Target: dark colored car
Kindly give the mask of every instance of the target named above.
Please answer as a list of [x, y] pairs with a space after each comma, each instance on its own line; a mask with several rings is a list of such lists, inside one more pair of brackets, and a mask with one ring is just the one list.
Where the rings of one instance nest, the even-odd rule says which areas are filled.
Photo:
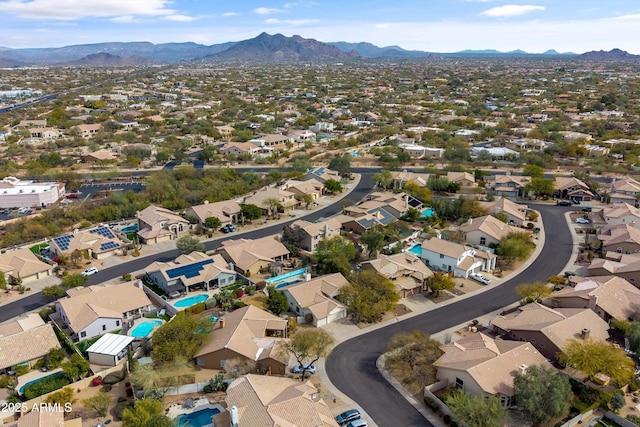
[[335, 417], [336, 422], [340, 425], [343, 425], [349, 422], [360, 418], [361, 417], [360, 412], [356, 409], [352, 409], [344, 412]]
[[565, 200], [561, 200], [556, 203], [557, 206], [570, 206], [573, 204], [569, 201]]
[[234, 225], [232, 224], [228, 224], [224, 226], [219, 230], [222, 231], [224, 233], [228, 233], [236, 231], [236, 229]]

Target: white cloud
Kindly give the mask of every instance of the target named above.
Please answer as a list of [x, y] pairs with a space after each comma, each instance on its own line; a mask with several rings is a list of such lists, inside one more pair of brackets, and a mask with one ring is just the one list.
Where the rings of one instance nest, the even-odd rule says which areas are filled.
[[131, 15], [123, 15], [111, 19], [111, 22], [120, 23], [139, 23], [144, 21]]
[[222, 16], [228, 17], [237, 16], [240, 14], [236, 12], [224, 12], [226, 13], [222, 13]]
[[261, 15], [266, 15], [280, 13], [284, 12], [283, 10], [279, 9], [263, 7], [258, 7], [253, 10], [254, 13]]
[[523, 15], [532, 12], [545, 10], [545, 6], [523, 5], [505, 5], [486, 10], [480, 14], [482, 15], [492, 17], [496, 17], [500, 18], [507, 17]]
[[265, 24], [274, 25], [285, 25], [294, 26], [307, 25], [319, 22], [319, 20], [315, 19], [284, 19], [284, 20], [273, 18], [271, 18], [264, 21]]
[[0, 12], [26, 19], [69, 20], [75, 20], [85, 18], [110, 18], [121, 17], [120, 23], [126, 21], [127, 17], [143, 16], [148, 17], [155, 17], [175, 14], [177, 11], [167, 8], [172, 2], [168, 0], [6, 0], [0, 2]]
[[199, 18], [181, 14], [175, 14], [173, 15], [168, 15], [162, 18], [163, 19], [168, 21], [185, 22], [190, 22], [195, 20]]

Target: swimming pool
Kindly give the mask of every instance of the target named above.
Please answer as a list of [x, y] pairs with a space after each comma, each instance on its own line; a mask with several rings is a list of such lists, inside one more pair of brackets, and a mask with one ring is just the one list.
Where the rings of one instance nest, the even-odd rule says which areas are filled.
[[303, 268], [296, 270], [277, 276], [265, 280], [267, 285], [276, 285], [289, 280], [286, 279], [290, 279], [298, 276], [303, 277], [305, 273], [307, 273], [310, 267], [303, 267]]
[[63, 377], [67, 376], [61, 371], [59, 371], [52, 374], [39, 378], [30, 381], [26, 383], [19, 388], [19, 394], [23, 395], [24, 394], [24, 390], [28, 385], [33, 384], [45, 379], [45, 378], [54, 377]]
[[125, 227], [121, 230], [123, 233], [127, 233], [136, 232], [138, 229], [138, 223]]
[[144, 338], [148, 337], [154, 328], [158, 327], [164, 323], [161, 320], [154, 319], [150, 320], [145, 320], [138, 322], [130, 332], [130, 336], [138, 338]]
[[429, 217], [433, 216], [434, 212], [432, 208], [427, 208], [423, 210], [421, 216], [424, 217]]
[[289, 281], [283, 282], [278, 283], [275, 287], [276, 290], [278, 290], [286, 287], [303, 281], [305, 279], [301, 279], [300, 278]]
[[198, 294], [181, 299], [173, 303], [174, 307], [179, 308], [187, 308], [199, 303], [206, 301], [210, 297], [206, 294]]
[[420, 243], [418, 243], [410, 248], [408, 251], [420, 257], [422, 254], [422, 248]]
[[214, 425], [212, 418], [215, 415], [221, 412], [218, 408], [203, 408], [205, 409], [198, 410], [188, 414], [184, 414], [180, 415], [174, 419], [174, 422], [177, 427], [201, 427], [209, 425]]

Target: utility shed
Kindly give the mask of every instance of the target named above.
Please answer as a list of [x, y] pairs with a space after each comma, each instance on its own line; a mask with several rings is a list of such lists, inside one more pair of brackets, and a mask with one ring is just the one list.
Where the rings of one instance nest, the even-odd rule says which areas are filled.
[[127, 356], [127, 350], [129, 346], [136, 338], [130, 336], [107, 333], [87, 349], [87, 353], [89, 358], [90, 363], [105, 366], [115, 366], [123, 359]]

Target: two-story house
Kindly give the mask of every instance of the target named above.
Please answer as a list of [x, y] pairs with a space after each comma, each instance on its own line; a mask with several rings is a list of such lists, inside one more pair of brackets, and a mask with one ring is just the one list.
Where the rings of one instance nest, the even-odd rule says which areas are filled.
[[222, 225], [238, 222], [241, 214], [241, 207], [235, 200], [227, 200], [213, 203], [206, 202], [200, 205], [192, 206], [185, 211], [186, 218], [195, 218], [199, 226], [203, 227], [206, 219], [212, 217], [219, 219]]
[[493, 193], [497, 196], [500, 196], [505, 198], [516, 199], [524, 197], [526, 194], [526, 187], [531, 182], [531, 178], [527, 176], [497, 175], [491, 183], [490, 188]]
[[510, 234], [523, 231], [522, 229], [509, 225], [491, 215], [488, 215], [476, 218], [470, 218], [465, 224], [461, 225], [458, 229], [463, 235], [466, 241], [471, 244], [486, 247], [499, 244], [502, 240]]
[[555, 188], [555, 194], [561, 199], [566, 199], [579, 202], [587, 201], [591, 201], [594, 196], [587, 184], [575, 177], [556, 177]]
[[431, 270], [453, 272], [455, 276], [459, 277], [468, 278], [470, 274], [481, 271], [485, 271], [489, 272], [495, 270], [497, 256], [489, 253], [456, 243], [437, 238], [423, 241], [421, 245], [421, 252], [419, 256], [423, 259]]
[[190, 230], [190, 224], [187, 220], [167, 209], [152, 205], [137, 213], [138, 235], [143, 243], [148, 244], [152, 244], [175, 239], [184, 235]]
[[297, 232], [300, 239], [298, 242], [299, 247], [304, 250], [311, 252], [315, 251], [319, 243], [322, 239], [340, 235], [342, 223], [333, 217], [320, 222], [313, 223], [303, 220], [295, 220], [289, 227], [293, 229]]
[[[263, 215], [271, 215], [277, 212], [282, 212], [293, 209], [299, 205], [299, 201], [295, 198], [296, 194], [292, 192], [280, 188], [270, 187], [268, 186], [261, 189], [249, 196], [245, 197], [244, 202], [246, 204], [252, 204], [261, 208]], [[277, 206], [272, 205], [272, 202], [277, 204]]]
[[624, 178], [614, 178], [611, 184], [611, 194], [610, 192], [611, 203], [628, 203], [636, 206], [638, 200], [638, 196], [640, 196], [640, 182], [630, 177]]

